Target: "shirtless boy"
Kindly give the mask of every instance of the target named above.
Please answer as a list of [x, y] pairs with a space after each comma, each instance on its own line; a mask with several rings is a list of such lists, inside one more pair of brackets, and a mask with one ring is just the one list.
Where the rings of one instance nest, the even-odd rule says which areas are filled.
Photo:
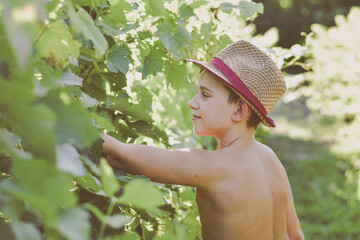
[[203, 62], [187, 59], [202, 68], [198, 83], [198, 92], [188, 104], [193, 111], [194, 133], [203, 136], [214, 136], [218, 142], [218, 150], [214, 151], [194, 149], [171, 150], [135, 144], [125, 144], [107, 135], [102, 135], [104, 151], [110, 164], [114, 167], [122, 169], [130, 173], [144, 175], [153, 181], [169, 184], [183, 185], [196, 187], [196, 197], [202, 228], [202, 239], [207, 240], [271, 240], [304, 239], [296, 213], [290, 186], [286, 173], [281, 163], [271, 149], [255, 140], [254, 132], [260, 122], [269, 127], [275, 127], [275, 124], [267, 115], [286, 89], [285, 81], [280, 71], [269, 57], [253, 45], [245, 41], [238, 41], [225, 48], [210, 62]]

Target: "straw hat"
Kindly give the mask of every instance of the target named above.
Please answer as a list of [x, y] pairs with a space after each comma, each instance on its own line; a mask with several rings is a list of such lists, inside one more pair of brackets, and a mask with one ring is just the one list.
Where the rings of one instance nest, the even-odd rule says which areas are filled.
[[245, 101], [255, 112], [260, 118], [262, 123], [266, 126], [271, 127], [275, 127], [274, 121], [269, 117], [267, 115], [278, 101], [287, 88], [282, 74], [270, 57], [255, 46], [248, 42], [241, 40], [231, 44], [219, 52], [210, 62], [206, 62], [189, 59], [186, 60], [194, 63], [200, 67], [206, 69], [221, 79]]

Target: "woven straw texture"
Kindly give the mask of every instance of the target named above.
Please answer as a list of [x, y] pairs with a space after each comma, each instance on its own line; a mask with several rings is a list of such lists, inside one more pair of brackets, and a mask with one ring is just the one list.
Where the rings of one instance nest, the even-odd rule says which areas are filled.
[[[286, 90], [286, 85], [282, 74], [270, 57], [255, 46], [248, 42], [241, 40], [230, 45], [219, 52], [216, 57], [224, 62], [242, 81], [256, 98], [258, 99], [265, 109], [267, 114], [271, 111], [274, 106]], [[248, 101], [245, 97], [233, 88], [231, 83], [228, 78], [210, 63], [192, 60], [188, 59], [200, 67], [204, 67], [220, 78], [246, 102], [256, 113], [261, 119], [263, 124], [270, 127], [271, 125], [265, 117], [254, 107], [253, 103]]]

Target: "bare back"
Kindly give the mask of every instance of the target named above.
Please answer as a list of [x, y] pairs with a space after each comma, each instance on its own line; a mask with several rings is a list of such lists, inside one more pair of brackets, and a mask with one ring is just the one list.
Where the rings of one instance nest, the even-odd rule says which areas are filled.
[[222, 171], [222, 179], [216, 181], [212, 184], [203, 189], [197, 188], [196, 198], [199, 210], [202, 228], [203, 240], [221, 239], [225, 239], [229, 240], [236, 239], [256, 240], [260, 239], [267, 240], [283, 240], [288, 239], [286, 221], [286, 212], [288, 197], [288, 182], [286, 174], [283, 167], [273, 152], [267, 147], [255, 141], [251, 146], [245, 149], [239, 149], [235, 145], [218, 151], [222, 157], [216, 161], [222, 161], [221, 168], [217, 171]]

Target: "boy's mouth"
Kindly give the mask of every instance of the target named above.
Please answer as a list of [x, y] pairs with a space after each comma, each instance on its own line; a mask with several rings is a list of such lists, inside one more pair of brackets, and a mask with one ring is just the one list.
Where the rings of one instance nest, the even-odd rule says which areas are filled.
[[193, 116], [192, 120], [200, 119], [201, 117], [197, 115], [193, 114]]

